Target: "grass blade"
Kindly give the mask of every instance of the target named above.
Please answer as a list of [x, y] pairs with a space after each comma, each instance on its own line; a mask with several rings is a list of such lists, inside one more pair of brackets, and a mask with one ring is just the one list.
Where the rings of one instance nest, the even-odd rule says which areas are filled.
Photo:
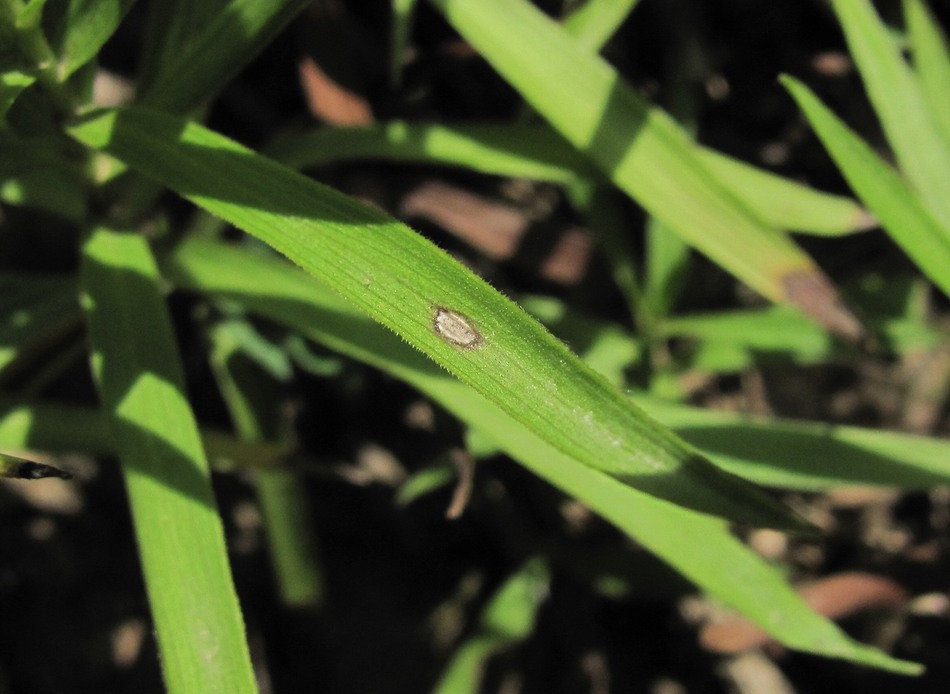
[[[313, 531], [308, 500], [300, 475], [285, 469], [256, 469], [253, 479], [268, 540], [268, 547], [282, 601], [290, 607], [317, 606], [323, 602], [324, 581], [316, 559], [316, 539]], [[240, 438], [249, 441], [263, 441], [278, 437], [278, 407], [276, 383], [239, 351], [240, 344], [233, 327], [225, 321], [211, 328], [210, 335], [212, 346], [210, 361], [219, 390]]]
[[765, 225], [707, 170], [686, 133], [663, 111], [648, 106], [603, 59], [593, 54], [532, 5], [522, 0], [432, 0], [448, 20], [565, 140], [584, 152], [607, 178], [700, 251], [771, 300], [793, 303], [827, 327], [856, 339], [863, 333], [857, 321], [837, 300], [833, 288], [808, 257], [786, 235]]
[[[525, 123], [505, 125], [481, 124], [451, 126], [394, 121], [385, 124], [344, 128], [322, 127], [278, 141], [265, 151], [268, 155], [294, 168], [309, 169], [343, 161], [378, 159], [460, 166], [487, 174], [525, 178], [568, 184], [598, 175], [586, 158], [547, 126]], [[699, 147], [697, 151], [703, 163], [720, 183], [730, 189], [756, 216], [771, 226], [821, 235], [842, 235], [866, 228], [872, 223], [867, 213], [851, 199], [818, 191], [706, 148]]]
[[186, 113], [206, 102], [223, 87], [227, 80], [269, 43], [280, 30], [307, 4], [308, 0], [233, 0], [199, 31], [188, 37], [187, 48], [180, 51], [174, 60], [167, 62], [159, 72], [139, 103], [175, 113]]
[[377, 367], [413, 385], [468, 424], [491, 436], [501, 449], [541, 477], [585, 503], [709, 593], [746, 615], [787, 646], [830, 657], [839, 657], [903, 673], [919, 672], [919, 666], [889, 658], [877, 650], [851, 642], [834, 624], [812, 612], [767, 563], [733, 537], [724, 523], [645, 495], [569, 458], [464, 384], [448, 376], [387, 331], [374, 324], [318, 282], [300, 272], [289, 272], [283, 263], [194, 238], [176, 248], [163, 265], [168, 276], [180, 286], [240, 301], [249, 311], [292, 328], [334, 350]]
[[537, 612], [549, 593], [550, 572], [541, 559], [534, 559], [529, 561], [496, 591], [482, 611], [479, 630], [461, 644], [433, 691], [436, 694], [475, 694], [479, 691], [485, 661], [493, 654], [516, 644], [529, 636], [534, 629]]
[[7, 112], [22, 92], [29, 87], [36, 81], [36, 77], [19, 70], [3, 70], [0, 74], [0, 121], [5, 120]]
[[902, 171], [932, 214], [945, 230], [950, 230], [950, 196], [945, 183], [950, 179], [950, 144], [943, 140], [932, 119], [917, 78], [905, 61], [892, 37], [875, 12], [873, 5], [868, 1], [834, 0], [832, 5], [845, 33], [850, 53], [855, 61], [873, 106]]
[[874, 218], [852, 199], [823, 192], [771, 173], [708, 148], [699, 148], [699, 157], [718, 180], [732, 191], [742, 202], [760, 218], [770, 226], [821, 236], [839, 236], [868, 229], [876, 225]]
[[146, 241], [139, 236], [99, 228], [91, 234], [83, 249], [83, 303], [88, 317], [95, 372], [114, 442], [122, 463], [167, 687], [170, 692], [256, 692], [239, 606], [231, 579], [221, 522], [216, 509], [206, 461], [194, 419], [186, 400], [169, 318], [159, 287], [157, 271]]
[[63, 81], [96, 56], [101, 48], [117, 29], [121, 21], [135, 0], [101, 0], [97, 2], [90, 2], [83, 0], [70, 0], [65, 3], [47, 4], [47, 12], [55, 7], [60, 10], [48, 24], [47, 34], [58, 57], [57, 75]]
[[913, 58], [914, 66], [919, 77], [919, 82], [930, 117], [940, 132], [945, 144], [950, 144], [950, 91], [947, 87], [950, 82], [950, 49], [937, 21], [923, 0], [904, 0], [904, 11]]
[[142, 48], [138, 67], [137, 88], [140, 93], [146, 92], [157, 75], [168, 70], [187, 49], [192, 38], [210, 25], [218, 15], [223, 13], [232, 0], [207, 0], [197, 3], [187, 0], [165, 0], [159, 3], [149, 3], [147, 17], [142, 39]]
[[802, 83], [784, 75], [780, 80], [793, 96], [853, 190], [875, 215], [891, 237], [921, 269], [946, 295], [950, 296], [950, 233], [935, 220], [897, 173], [876, 155], [871, 148], [843, 123]]
[[415, 10], [419, 0], [391, 0], [391, 19], [389, 61], [389, 85], [391, 89], [398, 86], [402, 78], [403, 66], [409, 50], [411, 29], [412, 29]]
[[728, 412], [718, 412], [674, 404], [644, 395], [632, 395], [636, 401], [656, 414], [661, 421], [709, 455], [717, 464], [765, 485], [790, 489], [818, 491], [849, 486], [877, 486], [924, 490], [949, 484], [950, 468], [946, 462], [950, 453], [950, 443], [937, 439], [864, 428], [810, 422], [766, 420]]
[[107, 111], [70, 129], [82, 143], [104, 150], [208, 210], [265, 241], [509, 413], [573, 458], [645, 491], [689, 507], [752, 524], [801, 527], [801, 522], [782, 506], [739, 479], [721, 472], [644, 414], [513, 303], [406, 226], [335, 191], [319, 185], [204, 128], [146, 110]]
[[592, 51], [597, 52], [601, 50], [636, 7], [640, 0], [588, 0], [564, 19], [564, 27], [579, 43]]

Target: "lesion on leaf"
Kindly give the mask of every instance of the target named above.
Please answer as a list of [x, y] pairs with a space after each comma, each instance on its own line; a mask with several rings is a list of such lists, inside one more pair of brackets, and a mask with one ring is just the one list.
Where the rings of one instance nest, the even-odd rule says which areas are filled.
[[461, 349], [476, 349], [484, 344], [484, 339], [470, 318], [458, 312], [443, 306], [437, 306], [434, 311], [432, 321], [432, 326], [435, 333], [446, 342]]

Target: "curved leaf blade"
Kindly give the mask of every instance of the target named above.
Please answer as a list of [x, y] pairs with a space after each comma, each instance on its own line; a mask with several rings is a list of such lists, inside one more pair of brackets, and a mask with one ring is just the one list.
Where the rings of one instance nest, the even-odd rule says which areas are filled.
[[833, 0], [832, 6], [843, 28], [850, 52], [854, 59], [876, 113], [903, 172], [931, 213], [944, 228], [950, 228], [950, 198], [947, 194], [946, 182], [950, 176], [950, 143], [945, 142], [933, 121], [918, 79], [904, 59], [897, 45], [869, 1]]
[[230, 572], [222, 525], [215, 505], [208, 467], [193, 415], [187, 401], [170, 322], [158, 282], [158, 273], [147, 242], [140, 235], [99, 228], [91, 234], [83, 249], [83, 304], [88, 317], [95, 372], [114, 445], [122, 463], [152, 614], [155, 622], [166, 686], [170, 692], [256, 692], [256, 688], [239, 607]]
[[583, 152], [618, 187], [693, 246], [770, 300], [793, 303], [826, 327], [857, 340], [864, 331], [854, 316], [839, 302], [832, 286], [811, 260], [785, 233], [767, 226], [709, 172], [686, 133], [664, 111], [651, 106], [622, 80], [608, 63], [591, 52], [531, 4], [523, 0], [431, 0], [447, 19], [564, 139]]
[[802, 528], [802, 523], [789, 511], [743, 481], [719, 470], [633, 405], [521, 309], [412, 230], [386, 216], [199, 126], [140, 108], [105, 112], [71, 128], [71, 134], [84, 144], [101, 149], [271, 245], [537, 433], [559, 449], [590, 466], [638, 488], [691, 508], [749, 523]]
[[706, 591], [747, 616], [787, 646], [829, 657], [838, 657], [907, 674], [918, 672], [920, 666], [895, 659], [851, 640], [830, 621], [812, 612], [771, 566], [735, 538], [721, 521], [683, 509], [632, 489], [566, 456], [466, 385], [449, 376], [348, 305], [319, 282], [298, 272], [288, 272], [282, 263], [201, 239], [192, 239], [178, 246], [162, 265], [178, 286], [240, 301], [252, 313], [287, 326], [328, 347], [383, 370], [411, 384], [466, 423], [491, 436], [503, 451], [572, 497], [576, 497]]
[[[520, 177], [566, 184], [576, 183], [578, 179], [599, 176], [586, 158], [547, 126], [531, 123], [454, 125], [393, 121], [364, 127], [321, 127], [275, 142], [264, 153], [294, 168], [306, 169], [343, 161], [374, 159], [455, 165], [491, 175]], [[712, 175], [738, 198], [759, 218], [771, 226], [820, 235], [837, 236], [868, 228], [874, 222], [854, 200], [816, 190], [704, 147], [697, 147], [697, 153]]]
[[806, 85], [788, 76], [782, 76], [781, 80], [808, 118], [809, 122], [854, 191], [875, 215], [891, 237], [921, 269], [946, 295], [950, 296], [950, 233], [936, 221], [901, 177], [816, 97]]

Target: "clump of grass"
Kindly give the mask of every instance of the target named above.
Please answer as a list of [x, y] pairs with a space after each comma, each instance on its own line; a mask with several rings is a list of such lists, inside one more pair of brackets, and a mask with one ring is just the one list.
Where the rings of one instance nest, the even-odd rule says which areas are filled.
[[[950, 290], [950, 215], [941, 183], [950, 179], [945, 77], [950, 71], [946, 43], [922, 1], [905, 2], [912, 69], [868, 3], [833, 3], [900, 169], [880, 160], [796, 79], [782, 78], [863, 203], [805, 187], [696, 144], [688, 129], [628, 85], [597, 51], [638, 3], [589, 2], [560, 26], [524, 0], [433, 0], [432, 4], [522, 97], [532, 113], [515, 123], [445, 124], [397, 121], [353, 129], [321, 128], [279, 138], [260, 155], [201, 124], [202, 108], [307, 4], [299, 1], [153, 4], [132, 106], [100, 109], [90, 96], [99, 54], [132, 3], [28, 3], [6, 0], [0, 13], [4, 49], [0, 85], [1, 199], [24, 212], [10, 234], [27, 235], [30, 220], [50, 217], [73, 232], [81, 265], [73, 275], [54, 278], [4, 272], [12, 318], [3, 327], [0, 446], [117, 455], [121, 461], [168, 690], [250, 692], [256, 687], [209, 472], [209, 458], [254, 471], [282, 597], [289, 604], [312, 606], [323, 600], [323, 586], [293, 434], [276, 422], [280, 399], [271, 386], [303, 367], [334, 374], [300, 345], [316, 344], [413, 385], [470, 429], [473, 456], [501, 451], [605, 518], [709, 594], [745, 615], [785, 646], [907, 674], [920, 668], [855, 641], [809, 607], [764, 560], [732, 536], [727, 521], [805, 533], [815, 529], [754, 483], [809, 491], [853, 484], [920, 489], [947, 482], [946, 443], [933, 439], [818, 424], [757, 421], [686, 407], [675, 385], [684, 372], [737, 373], [776, 353], [801, 364], [827, 363], [882, 338], [896, 355], [946, 341], [908, 301], [890, 311], [861, 306], [862, 321], [788, 231], [843, 237], [869, 227], [866, 206], [936, 288]], [[524, 297], [520, 307], [408, 226], [298, 172], [356, 158], [435, 164], [551, 182], [596, 231], [638, 332], [595, 319], [552, 297]], [[438, 691], [476, 691], [479, 662], [529, 636], [551, 572], [540, 558], [516, 572], [484, 607], [479, 631], [458, 650]], [[213, 317], [203, 325], [213, 377], [234, 425], [225, 435], [197, 421], [186, 394], [180, 351], [164, 296], [166, 287], [200, 296]], [[771, 302], [765, 309], [673, 315], [692, 250], [696, 249]], [[44, 398], [45, 389], [81, 355], [88, 354], [101, 400], [70, 407]], [[614, 206], [618, 190], [650, 214], [644, 258], [634, 258]], [[414, 3], [394, 3], [392, 83], [397, 84]], [[405, 502], [447, 483], [449, 476], [427, 468], [405, 482]], [[194, 218], [182, 224], [161, 193], [167, 190], [195, 205]], [[275, 345], [256, 330], [262, 320], [298, 341]], [[208, 214], [246, 233], [240, 242], [225, 241]], [[697, 346], [685, 359], [670, 355], [669, 341], [686, 338]], [[62, 358], [35, 358], [66, 339]], [[146, 232], [162, 226], [169, 237], [153, 244]], [[559, 338], [584, 347], [574, 354]]]

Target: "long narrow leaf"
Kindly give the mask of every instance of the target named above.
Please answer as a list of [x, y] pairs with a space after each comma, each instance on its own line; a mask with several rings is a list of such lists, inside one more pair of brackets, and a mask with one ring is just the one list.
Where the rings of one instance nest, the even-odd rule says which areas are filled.
[[301, 10], [308, 0], [233, 0], [199, 31], [188, 37], [187, 45], [174, 59], [170, 59], [162, 65], [148, 91], [142, 96], [141, 103], [175, 113], [186, 113], [208, 101], [237, 71], [270, 42], [279, 31]]
[[950, 200], [946, 183], [950, 178], [950, 144], [944, 141], [932, 119], [918, 80], [905, 61], [892, 37], [875, 12], [872, 3], [866, 0], [833, 0], [832, 4], [845, 32], [850, 52], [855, 61], [872, 103], [899, 163], [899, 168], [907, 177], [931, 213], [940, 223], [950, 239]]
[[[524, 123], [506, 125], [478, 124], [450, 127], [444, 125], [395, 121], [386, 124], [347, 128], [322, 127], [278, 141], [266, 150], [267, 154], [292, 167], [306, 169], [344, 161], [375, 159], [457, 165], [487, 174], [528, 178], [566, 184], [597, 175], [585, 157], [547, 126]], [[697, 151], [703, 163], [720, 183], [728, 188], [759, 218], [771, 226], [822, 235], [840, 235], [866, 228], [872, 223], [866, 212], [851, 199], [818, 191], [701, 146]]]
[[[916, 490], [946, 483], [950, 472], [950, 442], [890, 432], [809, 422], [765, 421], [734, 413], [716, 412], [670, 403], [641, 394], [630, 395], [676, 431], [703, 447], [719, 463], [765, 484], [796, 489], [823, 489], [843, 485], [882, 485]], [[324, 286], [300, 272], [289, 272], [282, 262], [195, 237], [179, 245], [162, 264], [167, 276], [181, 288], [235, 300], [262, 318], [277, 321], [349, 355], [368, 360], [363, 351], [354, 352], [352, 344], [373, 346], [374, 364], [389, 370], [411, 367], [426, 374], [440, 372], [420, 358], [409, 359], [410, 350], [403, 347], [380, 362], [393, 339], [380, 329], [371, 329], [368, 322]], [[18, 438], [0, 439], [0, 444], [21, 446]], [[269, 288], [263, 297], [257, 294], [261, 287]], [[334, 339], [334, 335], [350, 338], [346, 340]]]
[[588, 0], [564, 19], [564, 27], [579, 43], [596, 52], [600, 51], [639, 3], [640, 0]]
[[183, 381], [154, 262], [146, 241], [136, 234], [120, 233], [101, 228], [92, 233], [83, 250], [82, 283], [93, 351], [93, 365], [115, 445], [122, 462], [150, 604], [156, 627], [166, 685], [172, 693], [210, 692], [235, 693], [256, 691], [241, 615], [230, 574], [222, 526], [215, 506], [207, 464], [194, 419], [184, 394]]
[[[287, 469], [258, 470], [253, 478], [268, 539], [268, 546], [282, 600], [288, 606], [317, 606], [323, 599], [323, 580], [316, 559], [316, 545], [306, 493], [300, 476], [288, 470]], [[214, 327], [210, 334], [213, 345], [210, 362], [222, 397], [230, 413], [233, 424], [242, 440], [262, 441], [269, 435], [276, 436], [276, 424], [266, 425], [276, 418], [274, 411], [278, 409], [274, 384], [261, 370], [253, 368], [251, 362], [239, 352], [239, 343], [232, 328], [225, 323]]]
[[84, 0], [68, 0], [62, 3], [46, 3], [46, 13], [53, 9], [59, 10], [54, 17], [43, 17], [48, 26], [47, 31], [58, 59], [57, 71], [59, 79], [64, 80], [93, 58], [112, 35], [135, 0], [99, 0], [95, 2]]
[[[105, 456], [117, 454], [117, 449], [107, 423], [100, 412], [86, 407], [41, 401], [25, 401], [20, 397], [0, 396], [0, 446], [9, 449], [33, 449], [55, 453], [80, 453]], [[259, 466], [272, 469], [292, 451], [285, 444], [240, 442], [224, 432], [204, 429], [201, 433], [204, 448], [209, 459], [227, 464], [232, 469], [236, 466], [253, 468]]]
[[765, 225], [707, 170], [686, 133], [663, 111], [651, 107], [624, 82], [610, 65], [573, 39], [560, 27], [525, 0], [432, 0], [448, 20], [492, 65], [566, 140], [587, 154], [605, 176], [692, 245], [771, 300], [791, 302], [826, 326], [855, 338], [863, 332], [855, 319], [836, 300], [832, 287], [807, 256], [785, 234]]
[[301, 273], [288, 273], [281, 263], [195, 239], [179, 247], [163, 266], [175, 282], [187, 287], [240, 300], [252, 312], [295, 328], [326, 346], [377, 367], [413, 385], [468, 424], [491, 436], [505, 452], [571, 496], [578, 498], [712, 595], [746, 615], [786, 645], [830, 657], [839, 657], [904, 673], [918, 672], [918, 666], [889, 658], [876, 650], [851, 641], [829, 621], [812, 612], [767, 563], [733, 537], [724, 523], [643, 494], [572, 460], [470, 388], [444, 373], [382, 328], [369, 321], [319, 283]]
[[755, 488], [713, 466], [667, 430], [656, 424], [509, 300], [409, 228], [384, 215], [256, 154], [202, 127], [140, 109], [105, 112], [70, 129], [74, 136], [85, 144], [102, 149], [274, 247], [379, 322], [394, 331], [556, 447], [588, 465], [647, 492], [695, 509], [754, 524], [802, 527], [792, 514]]
[[529, 636], [534, 629], [538, 610], [548, 595], [551, 573], [541, 559], [535, 559], [528, 562], [505, 582], [493, 595], [481, 614], [479, 629], [461, 644], [433, 690], [433, 694], [477, 694], [480, 688], [485, 661], [497, 652], [510, 647]]
[[766, 420], [734, 413], [713, 411], [673, 404], [638, 394], [633, 396], [638, 403], [656, 413], [660, 420], [709, 455], [717, 464], [762, 484], [782, 488], [817, 491], [852, 486], [879, 486], [924, 490], [950, 483], [950, 443], [938, 439], [863, 428], [807, 422]]
[[138, 67], [137, 88], [141, 94], [146, 92], [157, 75], [171, 68], [187, 49], [192, 38], [208, 28], [214, 21], [215, 17], [225, 12], [232, 0], [203, 0], [197, 3], [190, 0], [165, 0], [159, 3], [149, 3]]
[[876, 155], [871, 148], [843, 123], [802, 83], [788, 76], [782, 76], [781, 81], [793, 96], [854, 191], [875, 215], [891, 237], [921, 269], [946, 295], [950, 296], [950, 233], [938, 224], [896, 172]]
[[409, 49], [410, 41], [410, 35], [413, 24], [415, 9], [419, 0], [391, 0], [391, 19], [389, 61], [389, 82], [391, 88], [397, 87], [402, 77], [402, 71], [404, 62]]
[[947, 87], [950, 82], [950, 51], [945, 34], [941, 30], [938, 22], [923, 0], [904, 0], [904, 10], [912, 52], [914, 66], [919, 77], [919, 82], [930, 117], [942, 135], [945, 144], [950, 145], [950, 91]]

